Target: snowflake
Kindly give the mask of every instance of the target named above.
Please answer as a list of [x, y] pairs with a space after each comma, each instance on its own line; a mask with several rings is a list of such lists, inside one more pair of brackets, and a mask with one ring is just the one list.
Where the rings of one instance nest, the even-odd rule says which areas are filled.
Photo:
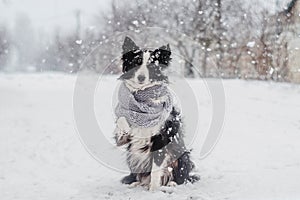
[[252, 48], [255, 46], [255, 41], [251, 41], [247, 43], [247, 47]]
[[75, 43], [79, 45], [83, 44], [82, 43], [82, 40], [76, 40]]

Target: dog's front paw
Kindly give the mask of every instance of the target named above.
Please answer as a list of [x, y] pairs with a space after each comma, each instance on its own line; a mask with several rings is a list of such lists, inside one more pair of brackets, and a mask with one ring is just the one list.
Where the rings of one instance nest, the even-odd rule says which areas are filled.
[[171, 181], [166, 185], [169, 187], [176, 187], [177, 185], [177, 183], [173, 181]]
[[157, 183], [150, 182], [149, 189], [149, 191], [155, 191], [159, 189], [160, 188], [160, 184], [155, 184]]
[[131, 129], [125, 117], [120, 117], [117, 121], [117, 127], [123, 131], [124, 132], [125, 132], [129, 133]]
[[114, 133], [117, 146], [120, 146], [125, 144], [129, 142], [130, 142], [131, 136], [131, 130], [129, 125], [124, 117], [120, 117], [117, 121], [117, 125], [115, 130]]
[[161, 187], [154, 186], [149, 186], [149, 191], [156, 191]]
[[117, 146], [121, 146], [129, 142], [130, 142], [130, 133], [120, 129], [119, 127], [116, 127], [115, 132], [114, 130], [115, 139]]
[[129, 185], [129, 188], [133, 188], [141, 185], [141, 182], [137, 181], [138, 182], [134, 182]]

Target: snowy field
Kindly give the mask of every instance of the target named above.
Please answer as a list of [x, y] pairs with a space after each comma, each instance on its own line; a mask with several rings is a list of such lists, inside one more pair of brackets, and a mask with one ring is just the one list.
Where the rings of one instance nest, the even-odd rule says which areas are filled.
[[[150, 192], [140, 187], [132, 189], [120, 184], [119, 180], [124, 174], [105, 167], [92, 158], [82, 145], [75, 130], [72, 107], [72, 96], [76, 77], [71, 75], [51, 74], [42, 74], [12, 75], [0, 74], [0, 200], [7, 200], [17, 199], [22, 200], [50, 200], [55, 199], [64, 200], [68, 199], [89, 200], [134, 200], [175, 199], [182, 200], [231, 199], [240, 200], [244, 199], [267, 200], [285, 199], [292, 200], [300, 199], [300, 85], [296, 85], [284, 83], [272, 83], [256, 81], [224, 80], [226, 99], [226, 119], [222, 137], [213, 152], [207, 158], [200, 160], [196, 151], [192, 154], [197, 166], [197, 171], [201, 176], [201, 181], [193, 185], [189, 184], [172, 188], [172, 193], [165, 193], [160, 191]], [[105, 80], [109, 90], [114, 90], [115, 80], [109, 78]], [[200, 110], [208, 110], [205, 99], [200, 105]], [[205, 127], [207, 120], [202, 113], [201, 118]], [[191, 81], [191, 85], [196, 85], [198, 81]], [[197, 142], [193, 146], [197, 150]], [[112, 120], [109, 124], [114, 125]]]

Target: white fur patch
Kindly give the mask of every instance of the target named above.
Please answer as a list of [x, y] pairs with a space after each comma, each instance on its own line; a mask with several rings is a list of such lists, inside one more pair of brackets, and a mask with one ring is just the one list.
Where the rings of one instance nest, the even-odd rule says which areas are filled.
[[148, 172], [143, 170], [150, 169], [152, 164], [151, 161], [151, 156], [150, 147], [147, 151], [141, 152], [141, 149], [146, 146], [150, 144], [151, 140], [151, 136], [152, 136], [158, 133], [162, 124], [158, 124], [157, 126], [146, 128], [139, 127], [131, 129], [131, 145], [130, 152], [128, 152], [128, 153], [130, 157], [129, 164], [131, 171], [132, 169], [134, 173], [139, 173]]
[[124, 144], [128, 143], [128, 141], [130, 137], [130, 129], [129, 125], [124, 117], [120, 117], [117, 121], [117, 125], [114, 131], [115, 139], [116, 137], [116, 142], [117, 146], [122, 146]]
[[136, 71], [135, 76], [134, 78], [137, 83], [139, 82], [138, 80], [138, 76], [141, 76], [139, 75], [145, 76], [145, 79], [144, 83], [149, 83], [149, 71], [147, 67], [148, 62], [150, 57], [150, 53], [147, 51], [143, 53], [143, 62], [140, 68]]
[[162, 186], [164, 184], [168, 184], [171, 182], [168, 182], [168, 175], [171, 172], [167, 173], [165, 172], [168, 171], [168, 167], [167, 166], [170, 159], [170, 157], [168, 156], [166, 156], [163, 161], [161, 165], [159, 166], [153, 161], [152, 163], [151, 178], [149, 189], [150, 190], [156, 190]]
[[130, 132], [130, 127], [125, 117], [120, 117], [119, 119], [118, 117], [117, 124], [118, 128], [122, 131], [128, 133]]
[[151, 175], [151, 179], [150, 183], [149, 190], [154, 191], [152, 190], [157, 190], [161, 185], [161, 181], [162, 171], [160, 166], [157, 166], [155, 162], [153, 162], [152, 165]]
[[[138, 70], [135, 73], [134, 77], [125, 81], [128, 88], [132, 91], [142, 90], [149, 87], [156, 85], [158, 83], [151, 83], [150, 80], [149, 75], [149, 71], [147, 67], [150, 57], [150, 52], [146, 51], [143, 54], [143, 60], [142, 64]], [[142, 84], [139, 82], [138, 77], [140, 75], [145, 77], [145, 79]]]

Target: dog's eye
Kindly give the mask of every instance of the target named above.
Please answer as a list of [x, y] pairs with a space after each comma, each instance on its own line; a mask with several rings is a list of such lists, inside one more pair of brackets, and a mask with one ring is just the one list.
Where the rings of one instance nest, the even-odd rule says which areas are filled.
[[140, 58], [137, 59], [137, 64], [140, 65], [142, 64], [142, 59]]

